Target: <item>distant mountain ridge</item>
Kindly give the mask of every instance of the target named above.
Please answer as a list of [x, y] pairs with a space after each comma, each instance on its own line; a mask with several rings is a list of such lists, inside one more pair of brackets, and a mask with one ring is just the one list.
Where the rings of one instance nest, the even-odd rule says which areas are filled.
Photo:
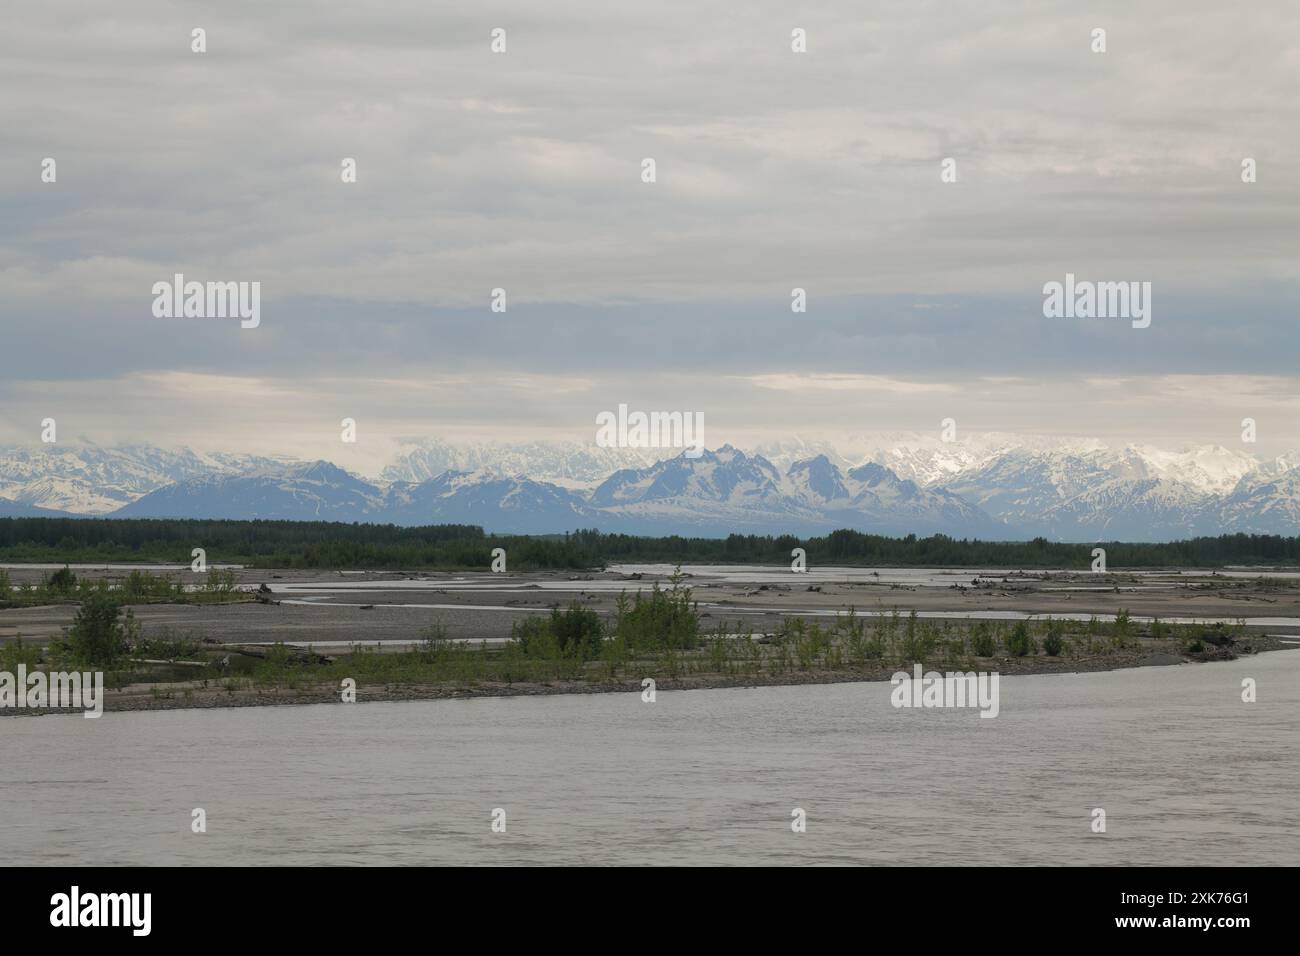
[[0, 446], [0, 499], [40, 508], [80, 514], [106, 514], [166, 484], [213, 474], [238, 474], [287, 465], [290, 460], [220, 453], [198, 453], [189, 449], [169, 450], [142, 444], [107, 447], [81, 441], [34, 446]]
[[[458, 447], [430, 440], [406, 451], [376, 479], [357, 476], [329, 462], [164, 450], [145, 445], [104, 448], [86, 442], [38, 448], [0, 448], [0, 516], [67, 515], [362, 521], [411, 525], [446, 522], [480, 524], [492, 532], [549, 533], [584, 527], [643, 534], [818, 533], [841, 527], [886, 534], [945, 533], [956, 537], [1159, 540], [1234, 532], [1300, 534], [1300, 455], [1260, 461], [1242, 452], [1206, 445], [1175, 452], [1135, 444], [1114, 450], [1094, 439], [1024, 440], [988, 433], [950, 444], [928, 436], [869, 436], [846, 454], [825, 443], [797, 440], [763, 446], [764, 454], [725, 445], [695, 458], [656, 455], [657, 449], [603, 449], [568, 442]], [[477, 466], [430, 472], [451, 459]]]
[[824, 455], [793, 462], [784, 472], [761, 455], [750, 456], [729, 445], [695, 459], [679, 456], [643, 469], [628, 469], [615, 473], [594, 491], [589, 502], [605, 514], [646, 533], [691, 533], [682, 527], [766, 533], [775, 529], [806, 532], [848, 527], [885, 533], [948, 533], [986, 536], [998, 530], [997, 523], [985, 513], [942, 490], [921, 489], [913, 482], [900, 480], [892, 471], [871, 463], [844, 472]]
[[190, 517], [354, 521], [400, 524], [468, 523], [505, 533], [551, 533], [585, 527], [630, 533], [717, 535], [735, 531], [811, 533], [849, 527], [894, 534], [947, 532], [987, 536], [999, 530], [996, 521], [948, 492], [923, 489], [872, 463], [844, 474], [824, 457], [796, 463], [784, 474], [763, 458], [726, 446], [692, 460], [682, 455], [642, 469], [619, 470], [588, 495], [547, 482], [483, 472], [447, 472], [422, 482], [371, 483], [323, 461], [252, 475], [215, 475], [167, 485], [114, 512], [115, 517]]
[[419, 483], [449, 471], [468, 472], [488, 471], [508, 475], [525, 475], [567, 487], [583, 487], [599, 483], [621, 467], [646, 467], [664, 456], [658, 448], [607, 448], [577, 441], [553, 442], [454, 444], [438, 439], [425, 439], [407, 446], [379, 475], [383, 480]]

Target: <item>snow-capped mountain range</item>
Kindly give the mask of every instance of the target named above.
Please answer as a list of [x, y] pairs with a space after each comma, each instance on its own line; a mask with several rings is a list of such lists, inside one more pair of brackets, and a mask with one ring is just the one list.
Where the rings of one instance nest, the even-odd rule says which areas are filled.
[[1010, 539], [1041, 535], [1060, 540], [1163, 540], [1236, 531], [1293, 535], [1300, 532], [1300, 454], [1266, 459], [1212, 445], [1172, 451], [1141, 444], [1114, 448], [1094, 439], [1055, 440], [987, 433], [952, 442], [910, 434], [865, 435], [834, 444], [794, 439], [744, 451], [727, 445], [692, 459], [654, 449], [607, 449], [579, 443], [455, 444], [434, 440], [413, 443], [375, 479], [355, 475], [327, 462], [168, 450], [145, 445], [103, 447], [88, 443], [0, 448], [0, 516], [71, 514], [130, 517], [261, 518], [387, 522], [405, 525], [451, 522], [483, 525], [489, 532], [546, 533], [585, 527], [644, 534], [817, 533], [843, 527], [887, 534], [930, 533]]
[[503, 475], [526, 475], [564, 487], [575, 488], [591, 488], [620, 468], [649, 466], [663, 456], [660, 449], [644, 448], [608, 448], [576, 441], [553, 442], [453, 444], [434, 438], [411, 443], [379, 476], [386, 481], [422, 482], [450, 471], [467, 472], [485, 471]]
[[291, 460], [219, 453], [205, 454], [186, 449], [168, 450], [148, 445], [101, 446], [84, 441], [33, 446], [0, 446], [0, 515], [16, 513], [17, 506], [87, 515], [107, 514], [167, 484], [201, 476], [241, 474], [291, 465]]

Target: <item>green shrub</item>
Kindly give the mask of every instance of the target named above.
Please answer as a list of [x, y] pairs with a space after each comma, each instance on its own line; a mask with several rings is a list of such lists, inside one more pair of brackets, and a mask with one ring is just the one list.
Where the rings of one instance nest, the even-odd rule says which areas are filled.
[[122, 581], [121, 590], [123, 598], [127, 603], [151, 600], [173, 600], [184, 596], [183, 586], [179, 579], [174, 580], [162, 575], [155, 575], [146, 571], [134, 570]]
[[170, 661], [196, 658], [203, 648], [200, 643], [192, 638], [186, 638], [175, 636], [170, 628], [163, 626], [153, 637], [137, 640], [133, 649], [134, 655], [141, 658]]
[[513, 623], [511, 635], [512, 640], [524, 657], [541, 660], [558, 660], [566, 658], [578, 661], [594, 660], [601, 656], [604, 637], [604, 627], [598, 613], [575, 600], [565, 610], [553, 609], [548, 618], [532, 617]]
[[625, 641], [634, 652], [666, 648], [677, 650], [692, 650], [699, 643], [699, 622], [697, 613], [690, 600], [691, 590], [681, 586], [682, 576], [679, 568], [670, 579], [670, 589], [664, 590], [656, 583], [648, 596], [638, 591], [629, 602], [624, 594], [619, 596], [613, 630], [616, 636]]
[[1065, 647], [1063, 623], [1050, 617], [1046, 620], [1046, 631], [1042, 644], [1043, 651], [1047, 656], [1058, 657]]
[[902, 643], [902, 654], [904, 662], [924, 662], [932, 652], [937, 640], [935, 633], [929, 625], [919, 621], [917, 610], [911, 610], [905, 628]]
[[205, 596], [213, 598], [220, 602], [234, 593], [236, 586], [236, 576], [234, 570], [210, 568], [201, 593]]
[[20, 636], [13, 641], [6, 644], [0, 645], [0, 671], [15, 673], [19, 664], [25, 665], [29, 670], [33, 670], [40, 662], [41, 658], [40, 647], [25, 644]]
[[43, 583], [46, 589], [55, 593], [65, 595], [70, 594], [77, 586], [77, 577], [66, 564], [62, 569], [45, 578]]
[[128, 608], [122, 620], [122, 608], [108, 592], [94, 591], [88, 594], [80, 606], [68, 634], [68, 647], [75, 661], [85, 665], [100, 665], [111, 664], [126, 653], [132, 640], [139, 636], [132, 612]]
[[1035, 649], [1035, 643], [1029, 631], [1028, 624], [1024, 621], [1018, 621], [1005, 641], [1008, 652], [1014, 656], [1020, 657], [1032, 655]]
[[599, 614], [575, 600], [562, 613], [558, 608], [552, 610], [549, 622], [552, 633], [555, 637], [561, 654], [583, 660], [590, 660], [600, 656], [604, 630]]
[[1131, 635], [1132, 627], [1130, 615], [1127, 609], [1121, 608], [1116, 612], [1115, 620], [1112, 625], [1111, 643], [1115, 648], [1122, 648], [1126, 646]]
[[552, 659], [559, 656], [558, 643], [552, 631], [548, 618], [530, 616], [512, 623], [511, 640], [521, 650], [525, 657], [537, 659]]
[[850, 660], [860, 666], [865, 666], [869, 661], [878, 660], [884, 656], [885, 648], [881, 635], [881, 628], [876, 628], [871, 638], [867, 638], [864, 624], [857, 622], [851, 610], [847, 630], [847, 647]]
[[970, 639], [971, 651], [975, 656], [985, 658], [994, 656], [996, 652], [996, 641], [989, 623], [985, 621], [979, 621], [973, 626]]

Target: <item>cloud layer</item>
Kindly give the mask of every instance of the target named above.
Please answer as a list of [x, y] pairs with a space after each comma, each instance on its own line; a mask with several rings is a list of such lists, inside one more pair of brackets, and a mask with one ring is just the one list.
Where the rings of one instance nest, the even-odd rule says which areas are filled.
[[[699, 410], [725, 434], [932, 426], [949, 414], [975, 428], [1120, 435], [1148, 441], [1235, 441], [1242, 416], [1260, 419], [1260, 444], [1300, 445], [1295, 404], [1300, 67], [1300, 8], [1280, 0], [1253, 5], [1251, 17], [1214, 2], [1014, 3], [745, 4], [552, 2], [446, 5], [421, 2], [232, 4], [139, 2], [122, 7], [55, 1], [2, 13], [0, 81], [0, 315], [3, 440], [31, 440], [45, 414], [96, 438], [312, 445], [350, 414], [374, 437], [460, 429], [523, 437], [549, 430], [582, 435], [599, 411], [624, 403]], [[150, 315], [150, 285], [179, 271], [194, 279], [261, 281], [263, 322], [255, 331], [224, 320], [159, 320]], [[1153, 326], [1133, 331], [1124, 320], [1044, 320], [1041, 286], [1070, 272], [1091, 279], [1153, 282]], [[507, 29], [508, 53], [489, 52], [491, 28]], [[791, 288], [807, 289], [808, 313], [790, 313]], [[792, 28], [807, 29], [808, 53], [790, 53]], [[192, 28], [207, 30], [208, 53], [189, 52]], [[342, 158], [357, 159], [358, 182], [339, 182]], [[58, 160], [58, 182], [40, 182], [42, 158]], [[1241, 183], [1242, 158], [1257, 159], [1258, 183]], [[495, 287], [508, 290], [508, 313], [488, 310]], [[1107, 29], [1107, 53], [1090, 51], [1090, 30]], [[957, 160], [957, 183], [939, 181], [942, 158]], [[658, 182], [640, 182], [642, 158], [656, 159]]]

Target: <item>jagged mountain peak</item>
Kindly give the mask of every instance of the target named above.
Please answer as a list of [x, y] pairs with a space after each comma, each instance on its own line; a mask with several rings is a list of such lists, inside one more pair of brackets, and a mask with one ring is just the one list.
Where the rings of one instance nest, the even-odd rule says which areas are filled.
[[[0, 449], [0, 512], [44, 515], [54, 511], [206, 517], [277, 517], [426, 523], [440, 520], [477, 523], [499, 530], [560, 531], [592, 526], [646, 533], [804, 532], [839, 527], [1011, 537], [1043, 536], [1092, 541], [1100, 533], [1139, 541], [1235, 531], [1298, 534], [1300, 455], [1282, 455], [1262, 462], [1243, 451], [1209, 443], [1169, 450], [1134, 442], [1117, 448], [1092, 439], [1014, 441], [1004, 435], [964, 435], [947, 443], [934, 436], [900, 436], [863, 457], [846, 457], [829, 444], [802, 438], [754, 450], [728, 443], [690, 457], [686, 450], [599, 449], [581, 444], [527, 443], [460, 455], [466, 464], [427, 475], [387, 469], [384, 481], [370, 481], [324, 459], [307, 461], [132, 445], [105, 447], [77, 442]], [[422, 446], [445, 455], [452, 446], [433, 441]], [[540, 472], [585, 476], [551, 478]]]

